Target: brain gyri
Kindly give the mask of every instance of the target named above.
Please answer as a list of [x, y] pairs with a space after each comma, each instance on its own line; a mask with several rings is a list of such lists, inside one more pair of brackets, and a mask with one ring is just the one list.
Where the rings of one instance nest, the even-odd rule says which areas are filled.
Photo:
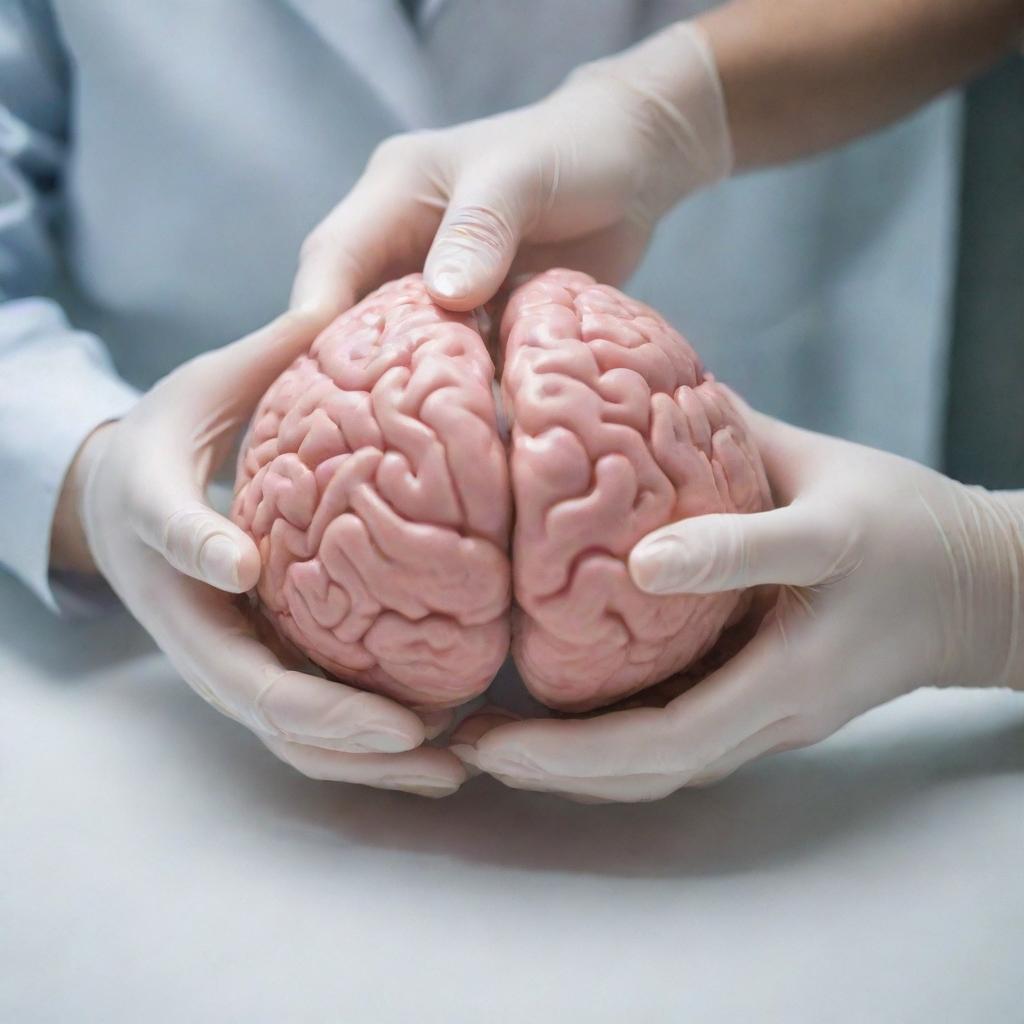
[[659, 682], [703, 655], [746, 605], [742, 593], [655, 597], [636, 589], [625, 566], [631, 546], [651, 530], [681, 518], [715, 512], [757, 512], [770, 506], [769, 492], [759, 455], [740, 414], [685, 340], [653, 310], [579, 272], [552, 269], [516, 289], [505, 308], [496, 345], [500, 391], [484, 313], [450, 313], [432, 303], [418, 274], [389, 283], [337, 318], [264, 394], [240, 453], [232, 518], [256, 540], [263, 561], [257, 596], [279, 631], [330, 673], [422, 709], [458, 705], [485, 690], [510, 650], [531, 693], [551, 707], [577, 711], [600, 706]]

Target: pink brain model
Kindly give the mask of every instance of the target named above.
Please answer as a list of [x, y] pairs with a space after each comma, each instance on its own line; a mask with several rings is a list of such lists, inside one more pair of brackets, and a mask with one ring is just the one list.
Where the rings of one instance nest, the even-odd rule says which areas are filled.
[[625, 568], [629, 550], [647, 532], [677, 519], [706, 513], [763, 511], [771, 503], [761, 461], [740, 415], [683, 338], [653, 310], [579, 272], [552, 269], [515, 290], [500, 322], [501, 386], [498, 394], [483, 313], [449, 313], [432, 303], [418, 274], [387, 284], [335, 320], [268, 390], [257, 409], [239, 459], [233, 519], [255, 539], [263, 561], [258, 596], [278, 630], [329, 672], [422, 708], [456, 706], [486, 689], [511, 648], [522, 678], [535, 697], [556, 708], [584, 711], [657, 683], [701, 657], [745, 606], [743, 594], [655, 597], [635, 589]]

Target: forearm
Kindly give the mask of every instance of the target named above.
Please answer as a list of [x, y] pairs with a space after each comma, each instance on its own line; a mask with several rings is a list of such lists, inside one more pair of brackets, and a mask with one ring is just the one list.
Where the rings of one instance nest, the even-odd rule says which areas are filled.
[[879, 128], [908, 113], [942, 91], [959, 84], [996, 62], [1024, 38], [1024, 0], [732, 0], [698, 20], [711, 42], [722, 83], [738, 170], [796, 159], [829, 148]]

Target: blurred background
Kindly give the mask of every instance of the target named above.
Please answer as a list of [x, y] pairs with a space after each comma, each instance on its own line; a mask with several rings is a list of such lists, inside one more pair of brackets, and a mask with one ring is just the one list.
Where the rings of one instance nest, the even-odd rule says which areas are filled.
[[1024, 59], [1013, 57], [966, 89], [962, 154], [963, 161], [953, 313], [951, 323], [950, 371], [943, 459], [945, 470], [955, 478], [993, 488], [1024, 487]]

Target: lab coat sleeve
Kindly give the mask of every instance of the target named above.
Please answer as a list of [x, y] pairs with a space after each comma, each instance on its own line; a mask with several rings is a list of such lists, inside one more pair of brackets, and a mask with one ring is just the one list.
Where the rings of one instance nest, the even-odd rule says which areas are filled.
[[69, 612], [81, 604], [72, 587], [55, 585], [49, 570], [50, 533], [56, 504], [65, 475], [80, 444], [97, 425], [124, 414], [137, 398], [137, 392], [117, 377], [105, 348], [94, 336], [72, 329], [59, 305], [44, 296], [53, 282], [56, 259], [54, 233], [58, 226], [62, 167], [65, 153], [66, 73], [53, 18], [43, 2], [0, 3], [0, 565], [15, 574], [53, 610]]

